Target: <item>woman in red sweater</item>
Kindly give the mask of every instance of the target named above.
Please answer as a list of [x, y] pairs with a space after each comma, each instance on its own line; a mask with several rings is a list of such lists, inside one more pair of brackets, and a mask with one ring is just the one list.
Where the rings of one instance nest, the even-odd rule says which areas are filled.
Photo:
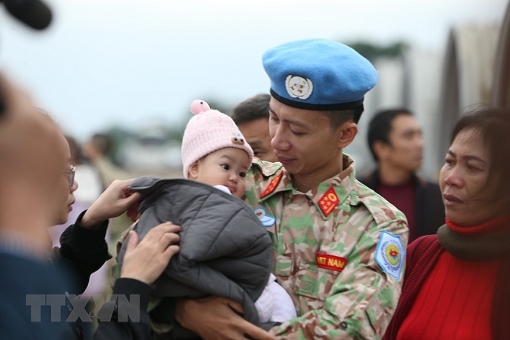
[[388, 340], [456, 339], [469, 340], [510, 339], [510, 320], [509, 316], [510, 292], [510, 111], [484, 107], [479, 107], [460, 118], [454, 129], [450, 146], [440, 173], [440, 185], [445, 206], [446, 224], [439, 228], [437, 234], [421, 237], [408, 246], [406, 274], [398, 307], [384, 338]]

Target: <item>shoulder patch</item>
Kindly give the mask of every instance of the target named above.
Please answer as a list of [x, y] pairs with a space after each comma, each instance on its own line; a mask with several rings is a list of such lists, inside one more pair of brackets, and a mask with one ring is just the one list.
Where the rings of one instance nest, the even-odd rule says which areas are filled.
[[267, 196], [273, 192], [275, 190], [279, 183], [283, 175], [283, 171], [280, 171], [277, 176], [272, 179], [269, 184], [260, 196], [261, 199]]
[[266, 210], [262, 207], [258, 207], [254, 209], [254, 213], [256, 214], [263, 226], [267, 227], [271, 227], [275, 224], [276, 218], [268, 214]]
[[376, 249], [375, 259], [384, 272], [399, 280], [401, 276], [406, 253], [405, 248], [400, 238], [400, 236], [389, 233], [385, 231], [382, 231]]

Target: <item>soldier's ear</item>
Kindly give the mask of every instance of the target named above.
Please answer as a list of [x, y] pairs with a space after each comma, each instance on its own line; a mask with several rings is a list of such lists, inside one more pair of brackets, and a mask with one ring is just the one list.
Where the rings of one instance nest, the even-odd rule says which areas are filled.
[[191, 179], [195, 180], [198, 178], [199, 170], [199, 162], [198, 160], [191, 164], [188, 170], [188, 178]]
[[342, 124], [337, 128], [338, 140], [338, 147], [342, 149], [346, 148], [349, 144], [350, 145], [356, 136], [358, 132], [358, 125], [351, 120]]

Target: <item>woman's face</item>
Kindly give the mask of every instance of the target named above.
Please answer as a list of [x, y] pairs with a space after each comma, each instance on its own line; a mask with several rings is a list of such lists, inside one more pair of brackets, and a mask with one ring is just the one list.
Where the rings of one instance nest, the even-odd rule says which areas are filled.
[[497, 179], [489, 179], [490, 159], [481, 135], [471, 128], [460, 131], [455, 138], [446, 155], [445, 163], [440, 172], [440, 185], [443, 196], [446, 217], [456, 224], [463, 226], [474, 226], [500, 216], [505, 212], [507, 200], [503, 197], [496, 198]]

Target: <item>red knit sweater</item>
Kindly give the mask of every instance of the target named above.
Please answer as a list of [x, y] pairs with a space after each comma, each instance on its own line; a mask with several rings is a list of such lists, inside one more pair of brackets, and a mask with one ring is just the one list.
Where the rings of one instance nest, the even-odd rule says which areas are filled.
[[490, 316], [495, 281], [501, 259], [486, 261], [469, 261], [456, 258], [444, 251], [420, 290], [410, 312], [398, 331], [397, 340], [423, 340], [428, 339], [443, 340], [457, 339], [470, 340], [492, 340], [490, 318], [480, 316]]
[[[510, 302], [510, 252], [498, 260], [488, 261], [467, 261], [456, 258], [447, 253], [438, 240], [437, 235], [428, 235], [418, 239], [408, 246], [407, 265], [402, 292], [397, 309], [383, 339], [387, 340], [406, 339], [479, 339], [510, 340], [510, 318], [508, 312]], [[476, 336], [464, 337], [464, 332], [475, 332]], [[481, 233], [485, 233], [489, 229], [495, 230], [493, 225]], [[469, 325], [469, 319], [473, 324]]]

